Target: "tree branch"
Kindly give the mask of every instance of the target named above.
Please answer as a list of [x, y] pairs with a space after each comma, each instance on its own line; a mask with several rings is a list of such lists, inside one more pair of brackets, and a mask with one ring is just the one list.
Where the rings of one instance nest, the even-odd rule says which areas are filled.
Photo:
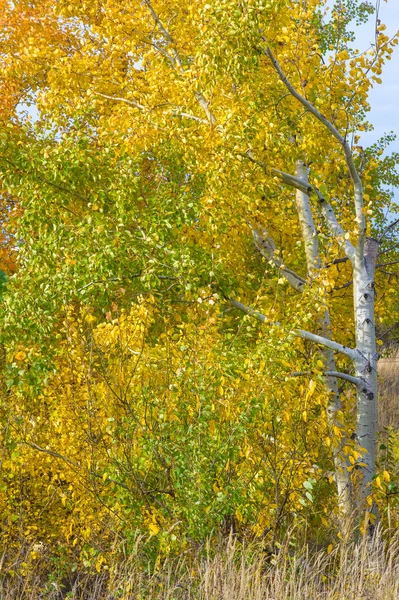
[[259, 312], [243, 304], [236, 300], [231, 298], [226, 298], [232, 306], [238, 309], [247, 314], [256, 318], [262, 322], [268, 324], [272, 326], [280, 324], [276, 322], [267, 321], [266, 316]]
[[[358, 356], [355, 350], [319, 335], [300, 329], [298, 330], [293, 330], [291, 333], [297, 337], [299, 337], [323, 346], [329, 348], [334, 351], [339, 352], [347, 356], [353, 360]], [[245, 313], [256, 318], [262, 322], [274, 326], [279, 326], [281, 323], [268, 321], [266, 316], [259, 312], [231, 298], [227, 298], [231, 305]]]
[[392, 246], [383, 250], [379, 251], [379, 255], [377, 256], [381, 256], [382, 254], [386, 254], [390, 252], [399, 247], [399, 243], [397, 243]]
[[145, 111], [148, 109], [143, 105], [135, 101], [127, 99], [126, 98], [113, 96], [98, 92], [94, 92], [95, 95], [108, 99], [115, 101], [122, 102], [139, 109]]
[[[85, 202], [89, 202], [88, 198], [74, 191], [52, 182], [44, 177], [32, 171], [25, 170], [24, 172], [39, 180], [53, 188], [77, 198]], [[21, 169], [11, 161], [5, 157], [2, 157], [5, 161], [15, 169], [21, 172]], [[76, 216], [76, 213], [67, 207], [62, 205], [62, 208], [70, 212]]]
[[144, 0], [144, 2], [148, 8], [155, 23], [167, 42], [172, 46], [175, 59], [176, 63], [182, 68], [182, 62], [179, 54], [176, 48], [174, 48], [174, 41], [172, 37], [165, 27], [163, 26], [162, 22], [156, 13], [149, 0]]
[[385, 228], [378, 240], [379, 243], [381, 243], [384, 238], [389, 232], [391, 230], [397, 225], [399, 224], [399, 219], [397, 219]]
[[365, 223], [365, 217], [363, 211], [363, 190], [362, 183], [354, 162], [351, 149], [347, 141], [339, 132], [333, 124], [305, 98], [299, 93], [289, 81], [285, 75], [279, 63], [273, 54], [270, 48], [266, 48], [265, 53], [269, 58], [281, 81], [292, 95], [320, 122], [325, 126], [339, 143], [343, 149], [347, 166], [353, 183], [354, 189], [356, 219], [359, 227], [359, 240], [356, 252], [359, 264], [362, 264], [366, 228]]
[[355, 249], [351, 242], [345, 236], [345, 232], [338, 222], [332, 207], [327, 201], [317, 187], [306, 182], [298, 177], [284, 172], [276, 168], [270, 167], [263, 162], [254, 158], [251, 151], [247, 151], [243, 156], [247, 157], [250, 161], [259, 166], [266, 172], [271, 172], [275, 174], [287, 185], [291, 186], [308, 195], [314, 193], [317, 197], [319, 201], [322, 213], [326, 221], [331, 233], [345, 253], [348, 259], [353, 263], [355, 259]]
[[200, 117], [195, 116], [188, 113], [183, 112], [179, 112], [176, 110], [174, 114], [174, 116], [181, 117], [189, 119], [194, 120], [201, 123], [207, 124], [208, 122], [207, 120]]
[[[328, 370], [322, 373], [323, 376], [339, 378], [350, 382], [358, 386], [363, 385], [364, 382], [361, 379], [339, 371]], [[290, 377], [295, 377], [308, 376], [314, 373], [311, 371], [302, 371], [298, 372], [294, 372], [289, 374]]]
[[376, 265], [376, 268], [379, 268], [394, 265], [399, 264], [399, 260], [394, 260], [396, 261], [391, 261], [384, 263], [380, 263]]
[[345, 237], [346, 233], [338, 222], [336, 218], [335, 214], [330, 204], [320, 195], [319, 198], [321, 211], [327, 223], [331, 233], [334, 237], [339, 245], [344, 251], [348, 259], [353, 263], [355, 259], [355, 249], [350, 240]]
[[[166, 40], [172, 47], [174, 59], [168, 54], [166, 53], [167, 57], [178, 65], [180, 69], [184, 72], [184, 66], [178, 51], [175, 46], [175, 42], [169, 32], [164, 26], [161, 20], [155, 11], [150, 1], [151, 0], [144, 0], [144, 2], [150, 11], [151, 15], [159, 30]], [[210, 124], [213, 125], [216, 123], [216, 119], [209, 108], [209, 103], [200, 91], [194, 91], [194, 95], [202, 109], [204, 110]]]
[[[147, 108], [143, 105], [135, 101], [131, 100], [121, 97], [112, 96], [98, 92], [94, 92], [95, 95], [111, 100], [118, 102], [122, 102], [143, 111], [150, 112], [154, 110], [159, 107], [151, 108]], [[197, 116], [181, 111], [177, 108], [172, 108], [174, 116], [186, 118], [199, 122], [207, 124], [208, 122], [207, 120]], [[167, 103], [166, 106], [171, 106]], [[162, 106], [165, 106], [163, 103]]]
[[[36, 444], [32, 442], [22, 441], [22, 443], [40, 452], [42, 452], [54, 457], [60, 459], [69, 464], [82, 471], [81, 465], [77, 463], [55, 451], [51, 450], [47, 448], [43, 448]], [[90, 470], [89, 474], [97, 478], [101, 478], [104, 482], [110, 482], [131, 492], [131, 488], [125, 484], [107, 476], [105, 479], [104, 475]]]
[[312, 333], [305, 330], [294, 330], [293, 333], [297, 336], [307, 340], [312, 341], [316, 343], [331, 349], [332, 350], [343, 354], [354, 360], [356, 356], [356, 351], [353, 349], [318, 335]]
[[339, 264], [347, 262], [349, 260], [348, 257], [345, 257], [341, 258], [335, 259], [325, 264], [320, 267], [321, 269], [325, 269], [337, 264]]
[[123, 281], [123, 280], [136, 278], [141, 277], [142, 273], [141, 270], [139, 273], [133, 274], [129, 276], [119, 277], [110, 278], [106, 279], [102, 279], [94, 280], [77, 289], [77, 292], [80, 292], [94, 285], [99, 284], [105, 284], [109, 282]]
[[327, 371], [323, 373], [326, 376], [330, 376], [342, 379], [352, 383], [356, 385], [357, 386], [363, 385], [363, 381], [361, 379], [342, 372], [334, 371]]
[[283, 260], [279, 257], [275, 255], [275, 249], [273, 241], [268, 237], [267, 232], [262, 231], [262, 234], [256, 230], [249, 224], [252, 232], [256, 249], [272, 264], [280, 271], [285, 278], [296, 291], [302, 292], [306, 284], [306, 280], [299, 275], [294, 271], [284, 265]]
[[216, 123], [216, 119], [212, 112], [210, 111], [209, 107], [209, 103], [205, 98], [201, 92], [195, 90], [194, 94], [197, 100], [201, 107], [204, 111], [211, 125], [213, 125]]

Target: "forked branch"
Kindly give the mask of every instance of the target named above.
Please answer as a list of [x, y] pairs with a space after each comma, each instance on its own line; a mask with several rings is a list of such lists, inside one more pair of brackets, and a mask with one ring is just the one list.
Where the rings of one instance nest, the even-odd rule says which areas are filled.
[[[184, 72], [184, 67], [183, 62], [174, 42], [173, 38], [169, 32], [165, 27], [151, 4], [150, 0], [144, 0], [144, 2], [150, 12], [152, 18], [165, 40], [171, 48], [173, 53], [173, 58], [167, 52], [166, 55], [173, 66], [177, 65], [182, 72]], [[195, 91], [194, 96], [205, 113], [210, 124], [213, 125], [216, 123], [216, 119], [209, 107], [209, 103], [201, 91]]]
[[296, 176], [287, 173], [273, 167], [270, 167], [265, 163], [254, 158], [251, 151], [247, 151], [243, 156], [247, 157], [250, 161], [259, 166], [266, 172], [274, 173], [282, 182], [308, 195], [315, 194], [319, 202], [321, 210], [331, 233], [345, 253], [347, 258], [353, 263], [355, 259], [355, 249], [337, 219], [330, 203], [325, 199], [323, 195], [317, 187], [303, 180]]
[[269, 58], [281, 81], [294, 98], [295, 97], [305, 108], [305, 109], [315, 116], [317, 120], [325, 126], [339, 143], [343, 149], [347, 166], [353, 183], [354, 191], [356, 219], [359, 229], [359, 239], [357, 249], [357, 255], [360, 265], [363, 258], [364, 243], [366, 230], [365, 223], [365, 217], [363, 211], [363, 188], [360, 176], [355, 165], [351, 149], [345, 137], [342, 136], [336, 128], [323, 114], [295, 89], [286, 76], [270, 48], [266, 48], [265, 53]]

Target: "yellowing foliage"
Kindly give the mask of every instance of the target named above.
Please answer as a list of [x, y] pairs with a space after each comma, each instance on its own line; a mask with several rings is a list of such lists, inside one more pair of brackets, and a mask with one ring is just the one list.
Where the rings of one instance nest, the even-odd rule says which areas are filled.
[[[2, 465], [0, 491], [1, 521], [7, 546], [15, 550], [23, 543], [41, 544], [72, 563], [106, 569], [118, 539], [132, 547], [137, 531], [145, 537], [151, 557], [176, 551], [219, 531], [257, 536], [273, 544], [294, 523], [301, 532], [340, 527], [334, 477], [334, 458], [341, 457], [355, 484], [364, 451], [352, 434], [355, 428], [354, 394], [345, 381], [333, 426], [326, 421], [330, 398], [324, 387], [324, 364], [316, 346], [293, 335], [297, 328], [318, 331], [326, 306], [331, 313], [333, 338], [347, 347], [354, 344], [350, 266], [312, 198], [322, 265], [314, 277], [307, 268], [294, 195], [281, 181], [281, 171], [293, 173], [298, 160], [307, 162], [309, 179], [339, 216], [347, 240], [356, 243], [361, 219], [354, 216], [347, 166], [340, 146], [283, 85], [266, 49], [271, 48], [293, 86], [345, 136], [353, 135], [352, 154], [362, 176], [368, 233], [378, 238], [387, 226], [385, 210], [391, 198], [385, 184], [396, 184], [395, 158], [381, 156], [388, 139], [366, 150], [359, 145], [361, 132], [367, 130], [368, 95], [396, 43], [379, 30], [373, 53], [352, 51], [348, 26], [354, 16], [365, 18], [368, 3], [343, 2], [342, 13], [327, 18], [323, 1], [149, 0], [0, 1], [1, 23], [0, 81], [6, 100], [0, 123], [0, 174], [2, 188], [20, 207], [6, 225], [19, 253], [17, 272], [9, 279], [2, 303], [2, 339], [7, 353], [3, 370], [1, 417]], [[380, 274], [377, 318], [387, 326], [396, 318], [395, 288]], [[265, 314], [266, 326], [236, 314], [228, 300], [232, 296]], [[382, 507], [392, 482], [386, 469], [375, 478], [374, 493]], [[271, 255], [255, 253], [251, 231], [263, 230]], [[306, 290], [301, 295], [287, 285], [286, 272], [298, 272]], [[34, 106], [35, 119], [21, 116], [21, 104]], [[352, 367], [345, 356], [336, 361], [345, 374]], [[396, 250], [386, 246], [386, 261], [396, 259]], [[32, 547], [29, 560], [34, 563], [41, 551]]]
[[[65, 337], [56, 359], [57, 369], [37, 399], [26, 393], [15, 394], [13, 428], [7, 444], [10, 449], [5, 465], [8, 493], [4, 500], [7, 537], [15, 544], [14, 521], [17, 517], [26, 540], [40, 539], [46, 545], [62, 539], [74, 556], [87, 557], [88, 548], [104, 549], [113, 533], [141, 530], [158, 539], [159, 548], [169, 551], [187, 535], [203, 536], [227, 522], [239, 529], [249, 525], [258, 536], [292, 521], [294, 514], [308, 513], [313, 506], [312, 487], [329, 485], [323, 482], [323, 465], [327, 458], [323, 442], [327, 426], [320, 406], [323, 402], [313, 380], [307, 390], [295, 381], [283, 388], [273, 375], [264, 375], [265, 361], [278, 373], [275, 357], [255, 331], [236, 335], [234, 352], [223, 338], [223, 318], [216, 305], [195, 305], [179, 316], [159, 311], [154, 298], [142, 298], [129, 312], [123, 309], [111, 319], [97, 325], [87, 321], [87, 313], [68, 309], [63, 326]], [[240, 368], [235, 364], [235, 351], [244, 352], [249, 343], [251, 349]], [[298, 394], [307, 407], [308, 420], [303, 420]], [[29, 420], [24, 419], [29, 406]]]

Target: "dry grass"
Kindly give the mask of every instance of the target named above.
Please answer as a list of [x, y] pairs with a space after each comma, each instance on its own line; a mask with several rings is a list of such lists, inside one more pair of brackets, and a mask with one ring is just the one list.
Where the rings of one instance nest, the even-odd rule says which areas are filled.
[[399, 428], [399, 353], [397, 352], [389, 358], [384, 358], [379, 361], [378, 374], [379, 372], [379, 391], [380, 395], [379, 412], [379, 430], [382, 432], [386, 428], [392, 427], [397, 431]]
[[121, 564], [101, 573], [76, 575], [75, 580], [65, 584], [40, 582], [39, 573], [32, 572], [26, 577], [3, 578], [0, 583], [0, 600], [58, 600], [65, 598], [76, 600], [271, 600], [394, 600], [399, 598], [399, 536], [384, 550], [377, 536], [373, 541], [363, 542], [357, 545], [340, 545], [329, 554], [324, 551], [291, 553], [289, 544], [285, 545], [276, 556], [269, 557], [259, 546], [250, 545], [244, 548], [232, 538], [220, 545], [213, 554], [204, 552], [187, 553], [178, 559], [167, 560], [152, 574], [147, 573], [139, 559], [140, 548]]
[[[154, 571], [143, 567], [142, 540], [138, 540], [137, 547], [131, 555], [99, 573], [75, 571], [61, 577], [49, 572], [45, 556], [23, 577], [20, 566], [29, 549], [22, 550], [13, 567], [13, 576], [0, 568], [0, 600], [257, 600], [399, 600], [399, 532], [385, 548], [379, 538], [358, 544], [337, 545], [330, 554], [323, 550], [311, 552], [307, 549], [293, 554], [287, 541], [278, 554], [270, 556], [260, 546], [250, 545], [244, 547], [232, 538], [219, 544], [218, 548], [206, 551], [187, 552], [178, 559], [167, 559]], [[382, 359], [379, 364], [380, 407], [379, 412], [379, 429], [383, 438], [389, 427], [399, 431], [399, 352], [389, 358]]]

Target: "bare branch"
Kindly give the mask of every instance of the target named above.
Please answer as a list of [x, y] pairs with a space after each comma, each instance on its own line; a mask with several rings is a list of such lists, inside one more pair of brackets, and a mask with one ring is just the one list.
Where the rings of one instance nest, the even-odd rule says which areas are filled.
[[277, 268], [294, 289], [299, 292], [302, 292], [306, 284], [306, 280], [299, 275], [294, 271], [284, 265], [283, 260], [275, 254], [275, 249], [273, 241], [268, 236], [266, 231], [260, 232], [256, 230], [249, 224], [252, 232], [256, 249], [273, 265]]
[[386, 227], [385, 229], [382, 233], [378, 240], [379, 243], [381, 243], [384, 238], [393, 228], [399, 224], [399, 219], [397, 219]]
[[323, 375], [339, 378], [350, 382], [356, 385], [357, 386], [363, 385], [365, 383], [359, 378], [342, 372], [334, 371], [326, 371]]
[[108, 99], [115, 101], [122, 102], [139, 109], [142, 110], [148, 110], [145, 106], [135, 101], [131, 100], [121, 97], [112, 96], [98, 92], [94, 92], [95, 95]]
[[[166, 29], [158, 15], [156, 13], [150, 1], [151, 0], [144, 0], [144, 2], [150, 11], [151, 15], [159, 30], [171, 47], [174, 55], [174, 59], [167, 53], [163, 52], [171, 61], [176, 63], [180, 69], [184, 72], [184, 66], [174, 41], [168, 30]], [[209, 108], [209, 103], [200, 91], [195, 91], [194, 95], [201, 107], [204, 111], [211, 125], [216, 124], [216, 119]], [[157, 50], [161, 50], [159, 46]]]
[[326, 200], [316, 186], [310, 184], [296, 176], [286, 173], [276, 168], [270, 167], [263, 162], [254, 158], [251, 151], [247, 151], [243, 156], [247, 157], [250, 161], [259, 166], [266, 172], [271, 172], [275, 174], [287, 185], [291, 186], [308, 195], [314, 193], [317, 197], [320, 204], [321, 210], [331, 232], [340, 246], [344, 251], [349, 260], [353, 263], [355, 259], [355, 249], [349, 239], [346, 238], [346, 233], [337, 221], [335, 214], [331, 206]]
[[[350, 382], [358, 386], [359, 386], [365, 383], [361, 379], [339, 371], [328, 370], [322, 373], [323, 376], [339, 378]], [[295, 377], [308, 376], [313, 374], [312, 371], [301, 371], [297, 372], [289, 373], [289, 377]]]
[[346, 238], [346, 233], [340, 225], [337, 220], [334, 212], [330, 204], [320, 195], [319, 198], [321, 211], [325, 219], [332, 234], [341, 248], [343, 249], [348, 259], [353, 263], [355, 259], [355, 249], [350, 240]]
[[[296, 336], [326, 347], [334, 351], [339, 352], [347, 356], [353, 360], [358, 356], [355, 350], [319, 335], [300, 329], [298, 330], [293, 330], [291, 333]], [[266, 316], [259, 312], [231, 298], [227, 298], [231, 305], [245, 313], [256, 318], [262, 322], [273, 326], [279, 326], [281, 323], [268, 321]]]
[[379, 268], [394, 265], [399, 264], [399, 260], [394, 260], [396, 261], [391, 261], [384, 263], [380, 263], [376, 265], [376, 268]]
[[357, 250], [357, 255], [360, 265], [363, 258], [363, 254], [365, 234], [366, 229], [365, 224], [365, 217], [363, 213], [363, 189], [361, 179], [354, 163], [352, 152], [350, 147], [345, 137], [343, 137], [332, 123], [305, 98], [299, 93], [289, 81], [285, 75], [279, 63], [273, 54], [270, 48], [267, 48], [265, 53], [269, 58], [281, 81], [292, 95], [312, 114], [325, 126], [339, 143], [343, 149], [348, 169], [354, 186], [355, 204], [356, 218], [359, 228], [360, 235]]

